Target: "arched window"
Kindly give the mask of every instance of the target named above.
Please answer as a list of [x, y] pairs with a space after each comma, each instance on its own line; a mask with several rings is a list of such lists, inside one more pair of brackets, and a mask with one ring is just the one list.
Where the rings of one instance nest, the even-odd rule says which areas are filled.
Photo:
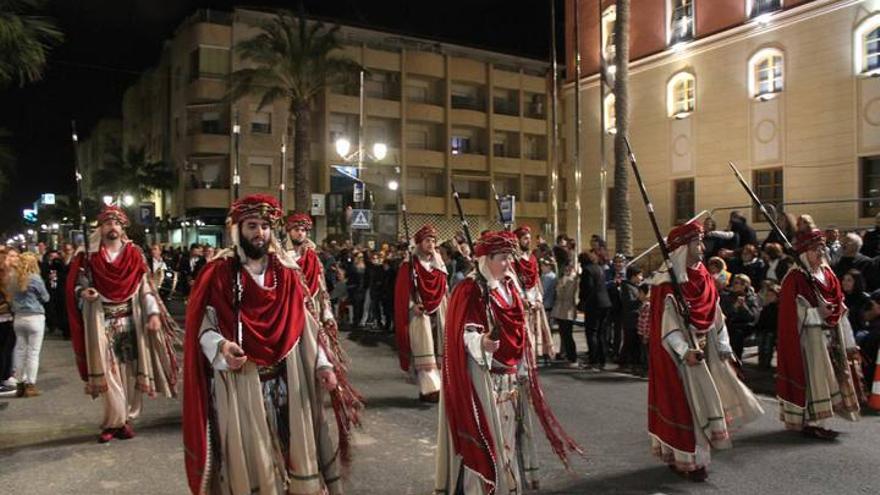
[[776, 94], [782, 92], [784, 84], [783, 59], [783, 54], [781, 50], [773, 48], [767, 48], [759, 51], [749, 60], [749, 89], [751, 97], [763, 100], [770, 99]]
[[667, 109], [669, 117], [680, 118], [686, 118], [695, 108], [695, 79], [694, 75], [688, 72], [680, 72], [671, 78], [667, 85]]
[[854, 44], [856, 52], [854, 57], [856, 65], [856, 73], [866, 75], [880, 75], [880, 14], [875, 14], [862, 22], [855, 31], [855, 35]]
[[616, 121], [615, 100], [615, 96], [612, 92], [605, 96], [604, 105], [604, 129], [607, 134], [616, 134]]

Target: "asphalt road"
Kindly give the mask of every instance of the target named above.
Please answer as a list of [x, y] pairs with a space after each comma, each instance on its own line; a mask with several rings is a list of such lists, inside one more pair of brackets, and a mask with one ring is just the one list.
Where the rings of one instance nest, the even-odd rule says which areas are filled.
[[[880, 416], [867, 417], [857, 424], [834, 420], [833, 426], [843, 432], [838, 441], [829, 444], [812, 441], [782, 430], [772, 399], [762, 398], [767, 414], [735, 436], [733, 450], [715, 453], [708, 483], [696, 485], [676, 477], [650, 455], [646, 427], [646, 380], [627, 375], [553, 368], [540, 372], [547, 396], [564, 426], [586, 448], [587, 458], [576, 460], [568, 473], [553, 456], [545, 439], [540, 438], [542, 493], [674, 494], [688, 493], [761, 494], [796, 493], [804, 495], [880, 494]], [[186, 494], [178, 402], [162, 399], [147, 401], [134, 439], [102, 445], [95, 443], [101, 404], [83, 395], [68, 342], [48, 339], [44, 345], [40, 384], [45, 394], [34, 399], [0, 399], [0, 494]], [[355, 437], [354, 461], [346, 477], [348, 494], [431, 494], [437, 407], [418, 403], [416, 389], [398, 370], [395, 353], [385, 339], [365, 334], [346, 334], [345, 344], [354, 362], [353, 380], [368, 399], [364, 430]]]

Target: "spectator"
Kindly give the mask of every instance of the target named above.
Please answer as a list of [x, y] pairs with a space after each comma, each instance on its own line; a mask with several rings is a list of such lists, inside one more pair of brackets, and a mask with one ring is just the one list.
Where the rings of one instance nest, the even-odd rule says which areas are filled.
[[579, 259], [582, 273], [579, 286], [579, 308], [585, 312], [585, 327], [589, 349], [589, 360], [586, 368], [595, 368], [601, 371], [605, 366], [605, 352], [606, 344], [603, 330], [606, 326], [611, 306], [611, 302], [608, 293], [603, 269], [599, 264], [599, 254], [594, 250], [580, 254]]
[[[776, 221], [785, 238], [793, 242], [796, 234], [796, 220], [792, 214], [780, 212], [774, 215]], [[783, 239], [776, 231], [772, 230], [771, 231], [761, 246], [761, 250], [766, 250], [768, 244], [775, 243], [781, 246], [785, 244]], [[774, 207], [769, 209], [775, 211]]]
[[13, 358], [14, 374], [18, 397], [34, 397], [42, 394], [36, 387], [40, 355], [45, 329], [45, 311], [42, 303], [48, 302], [50, 297], [41, 277], [38, 257], [32, 253], [23, 253], [13, 267], [13, 276], [7, 280], [6, 292], [12, 295], [12, 309], [14, 316], [13, 326], [16, 336], [16, 342]]
[[703, 221], [704, 231], [704, 259], [707, 260], [718, 255], [721, 250], [728, 248], [731, 243], [735, 243], [735, 234], [730, 231], [719, 231], [715, 221], [712, 217], [708, 217]]
[[[0, 397], [15, 394], [17, 387], [14, 379], [10, 380], [13, 369], [13, 352], [16, 342], [16, 337], [13, 327], [13, 316], [10, 302], [11, 298], [4, 283], [0, 283]], [[7, 252], [13, 253], [14, 249], [0, 248], [0, 281], [7, 280], [13, 256], [7, 256]]]
[[556, 243], [552, 249], [552, 254], [555, 259], [557, 268], [559, 271], [558, 276], [561, 277], [565, 269], [572, 263], [571, 252], [568, 247], [568, 240], [566, 235], [562, 234], [556, 237]]
[[577, 282], [576, 267], [574, 263], [570, 263], [564, 267], [562, 276], [557, 281], [556, 286], [555, 303], [550, 314], [558, 324], [559, 328], [562, 353], [571, 366], [575, 366], [577, 362], [577, 350], [573, 335], [573, 326], [577, 311], [577, 304], [576, 300], [578, 288]]
[[867, 323], [867, 327], [856, 335], [856, 343], [860, 348], [862, 356], [863, 370], [867, 389], [870, 390], [873, 384], [876, 361], [880, 347], [880, 290], [871, 293], [870, 298], [871, 302], [864, 316]]
[[[365, 304], [369, 304], [365, 309], [367, 312], [367, 325], [376, 328], [384, 328], [382, 309], [383, 291], [386, 285], [384, 269], [378, 251], [371, 251], [366, 266], [366, 285], [368, 292], [368, 296]], [[391, 315], [383, 315], [386, 319], [394, 317]]]
[[872, 291], [876, 289], [878, 284], [874, 279], [875, 278], [874, 263], [872, 259], [861, 253], [863, 242], [860, 236], [854, 233], [849, 233], [844, 236], [841, 247], [841, 255], [837, 264], [832, 268], [839, 279], [851, 269], [859, 270], [865, 279], [866, 291]]
[[640, 375], [646, 375], [648, 370], [649, 362], [649, 357], [648, 347], [650, 333], [651, 311], [650, 293], [651, 287], [649, 283], [643, 283], [639, 285], [639, 298], [642, 303], [639, 309], [639, 315], [637, 325], [637, 331], [640, 343], [640, 348], [641, 366]]
[[188, 296], [196, 278], [201, 269], [206, 263], [203, 254], [203, 249], [199, 244], [193, 243], [190, 247], [189, 256], [182, 256], [177, 266], [177, 271], [179, 274], [179, 285], [185, 297], [189, 297]]
[[809, 232], [813, 230], [817, 230], [816, 224], [811, 215], [807, 214], [801, 214], [797, 219], [796, 224], [796, 228], [797, 232]]
[[620, 364], [629, 366], [634, 373], [641, 362], [640, 352], [641, 348], [638, 333], [638, 324], [639, 314], [642, 304], [639, 288], [643, 278], [641, 269], [632, 265], [626, 269], [626, 279], [620, 284], [620, 320], [623, 333], [623, 337]]
[[366, 264], [363, 252], [355, 252], [351, 262], [346, 272], [346, 280], [348, 296], [348, 300], [352, 306], [354, 319], [353, 320], [353, 326], [358, 327], [360, 326], [365, 313], [364, 309], [365, 301], [367, 295], [366, 276]]
[[829, 226], [825, 231], [827, 249], [828, 251], [828, 256], [830, 265], [833, 266], [838, 262], [842, 254], [842, 245], [840, 239], [840, 232], [836, 227]]
[[394, 304], [394, 292], [398, 269], [398, 264], [395, 263], [390, 252], [382, 261], [382, 284], [380, 297], [384, 316], [383, 329], [387, 332], [391, 331], [394, 318], [393, 308]]
[[450, 293], [458, 283], [464, 280], [473, 269], [473, 264], [469, 258], [460, 255], [456, 264], [456, 271], [453, 275], [450, 287]]
[[726, 319], [726, 325], [730, 338], [732, 350], [741, 361], [746, 338], [751, 334], [760, 310], [756, 296], [748, 276], [741, 274], [734, 277], [730, 288], [721, 293], [721, 307]]
[[780, 286], [776, 284], [769, 284], [764, 297], [764, 305], [761, 309], [759, 317], [755, 326], [758, 343], [758, 347], [759, 367], [763, 369], [770, 369], [773, 355], [776, 343], [778, 318], [778, 298], [780, 290]]
[[864, 236], [864, 242], [861, 247], [860, 253], [870, 258], [874, 258], [880, 255], [880, 213], [875, 214], [875, 227], [867, 231]]
[[852, 328], [854, 335], [866, 328], [865, 313], [870, 307], [871, 300], [868, 294], [865, 290], [865, 281], [860, 271], [856, 269], [849, 269], [840, 279], [841, 285], [845, 298], [845, 304], [847, 308], [847, 316]]
[[609, 346], [608, 358], [613, 359], [619, 359], [619, 355], [622, 345], [622, 329], [621, 286], [626, 279], [626, 267], [627, 257], [622, 253], [616, 253], [612, 259], [612, 263], [605, 268], [605, 276], [606, 284], [611, 304], [611, 308], [606, 328], [607, 334], [606, 341]]
[[712, 275], [719, 293], [723, 291], [728, 285], [731, 279], [731, 275], [727, 268], [726, 262], [721, 258], [716, 256], [709, 259], [706, 265], [708, 272]]
[[755, 230], [747, 224], [747, 219], [743, 214], [738, 211], [733, 211], [730, 213], [729, 230], [735, 233], [735, 242], [730, 249], [737, 250], [746, 244], [757, 245], [757, 236]]
[[767, 243], [765, 247], [766, 264], [765, 279], [776, 283], [780, 283], [792, 265], [792, 259], [784, 255], [783, 250], [781, 245], [776, 243]]
[[742, 273], [748, 276], [754, 287], [761, 287], [765, 276], [765, 273], [767, 269], [763, 259], [758, 256], [757, 248], [752, 244], [747, 244], [743, 246], [739, 257], [735, 258], [730, 268], [732, 274]]
[[543, 288], [543, 303], [546, 313], [550, 314], [554, 305], [556, 292], [557, 277], [552, 259], [548, 258], [543, 258], [540, 260], [541, 280], [541, 284]]

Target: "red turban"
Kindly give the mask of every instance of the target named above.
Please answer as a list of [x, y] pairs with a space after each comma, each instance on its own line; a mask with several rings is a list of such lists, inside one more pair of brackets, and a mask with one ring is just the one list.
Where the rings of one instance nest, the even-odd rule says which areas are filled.
[[811, 250], [819, 246], [825, 246], [826, 240], [822, 232], [817, 229], [813, 229], [806, 232], [798, 232], [793, 246], [798, 255]]
[[436, 241], [438, 234], [437, 230], [433, 225], [427, 224], [420, 229], [415, 233], [414, 239], [417, 244], [429, 237], [433, 237]]
[[103, 210], [98, 214], [97, 219], [99, 225], [111, 220], [116, 220], [124, 227], [130, 226], [129, 220], [125, 212], [119, 207], [111, 205], [112, 206], [105, 206]]
[[508, 231], [486, 231], [477, 242], [475, 248], [475, 254], [477, 257], [503, 253], [512, 253], [516, 250], [518, 241], [516, 235]]
[[312, 220], [309, 214], [301, 212], [297, 212], [292, 214], [287, 218], [286, 223], [286, 231], [295, 228], [301, 228], [305, 230], [311, 230], [313, 226]]
[[673, 228], [668, 235], [667, 240], [667, 244], [669, 251], [673, 251], [680, 247], [689, 244], [693, 239], [700, 238], [703, 234], [703, 228], [701, 224], [695, 221], [692, 221]]
[[520, 225], [515, 231], [514, 229], [514, 233], [518, 239], [519, 238], [520, 238], [527, 234], [531, 234], [531, 228], [527, 225]]
[[278, 223], [282, 216], [279, 204], [276, 198], [270, 195], [258, 194], [254, 194], [236, 200], [232, 205], [229, 211], [228, 216], [233, 222], [237, 224], [247, 219], [256, 218], [266, 220], [273, 224]]

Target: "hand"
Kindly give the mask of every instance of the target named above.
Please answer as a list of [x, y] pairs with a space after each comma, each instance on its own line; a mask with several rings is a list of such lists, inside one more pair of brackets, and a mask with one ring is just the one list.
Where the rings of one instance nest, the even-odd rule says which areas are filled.
[[847, 349], [847, 357], [849, 360], [853, 360], [859, 362], [861, 362], [862, 358], [859, 347], [855, 347]]
[[745, 297], [743, 296], [738, 296], [736, 300], [735, 306], [739, 308], [741, 308], [745, 306]]
[[82, 291], [81, 296], [83, 299], [89, 302], [94, 302], [98, 300], [99, 296], [98, 292], [93, 288], [87, 288]]
[[224, 341], [220, 351], [226, 362], [229, 369], [235, 371], [240, 369], [244, 365], [247, 360], [247, 358], [239, 345], [231, 341]]
[[688, 350], [685, 355], [684, 359], [688, 366], [695, 366], [699, 364], [703, 359], [703, 352], [698, 350]]
[[828, 318], [832, 313], [832, 309], [831, 305], [824, 301], [820, 300], [817, 307], [820, 317], [824, 320]]
[[420, 304], [418, 304], [413, 307], [413, 310], [416, 316], [419, 317], [423, 316], [424, 312], [424, 307]]
[[328, 369], [322, 369], [318, 371], [318, 379], [321, 385], [327, 392], [335, 390], [338, 384], [336, 376], [332, 369], [326, 368]]
[[500, 345], [500, 341], [496, 340], [492, 340], [489, 334], [483, 334], [481, 341], [481, 346], [484, 351], [488, 353], [493, 353], [499, 349]]
[[161, 328], [161, 320], [158, 314], [149, 315], [146, 327], [147, 330], [154, 333], [159, 331]]

